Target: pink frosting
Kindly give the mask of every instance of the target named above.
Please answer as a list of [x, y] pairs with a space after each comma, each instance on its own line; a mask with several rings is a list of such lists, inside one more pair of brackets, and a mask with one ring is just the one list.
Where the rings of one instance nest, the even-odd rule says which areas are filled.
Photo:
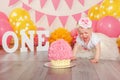
[[63, 39], [58, 39], [60, 40], [55, 41], [52, 43], [51, 44], [48, 51], [48, 58], [51, 60], [57, 60], [70, 59], [72, 56], [72, 49], [70, 45]]

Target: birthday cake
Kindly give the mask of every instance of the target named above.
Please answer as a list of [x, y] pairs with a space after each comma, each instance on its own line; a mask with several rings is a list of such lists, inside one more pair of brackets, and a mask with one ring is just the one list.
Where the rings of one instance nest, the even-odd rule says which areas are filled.
[[48, 58], [49, 58], [51, 62], [50, 62], [52, 66], [61, 67], [65, 66], [69, 66], [70, 64], [71, 59], [72, 55], [72, 49], [70, 45], [68, 44], [69, 43], [64, 40], [65, 39], [60, 39], [58, 40], [57, 40], [52, 43], [51, 44], [49, 48], [48, 54]]

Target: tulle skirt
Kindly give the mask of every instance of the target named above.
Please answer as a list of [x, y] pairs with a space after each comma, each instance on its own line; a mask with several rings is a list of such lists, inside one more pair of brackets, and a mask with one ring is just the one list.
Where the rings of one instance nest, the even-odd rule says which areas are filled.
[[[101, 48], [100, 59], [115, 60], [120, 60], [120, 55], [116, 42], [116, 38], [111, 38], [105, 35], [100, 33], [96, 33], [100, 39], [101, 40], [100, 44]], [[94, 58], [94, 57], [96, 53], [95, 54], [95, 49], [87, 50], [82, 49], [78, 49], [76, 56], [76, 57], [87, 58], [89, 59]]]

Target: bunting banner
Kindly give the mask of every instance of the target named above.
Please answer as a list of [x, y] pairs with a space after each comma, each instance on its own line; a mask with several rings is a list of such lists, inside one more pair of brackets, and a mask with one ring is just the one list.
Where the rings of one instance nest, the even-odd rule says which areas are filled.
[[[24, 1], [20, 0], [9, 0], [9, 5], [7, 6], [11, 6], [15, 4], [19, 1], [21, 1], [22, 5], [23, 8], [27, 10], [27, 11], [32, 10], [35, 12], [35, 22], [38, 22], [42, 17], [43, 16], [45, 15], [47, 18], [49, 26], [53, 23], [57, 16], [63, 26], [65, 26], [69, 17], [72, 16], [75, 20], [77, 23], [81, 17], [81, 12], [76, 13], [69, 15], [60, 15], [62, 16], [56, 15], [51, 15], [46, 13], [42, 11], [39, 11], [35, 9], [30, 5], [28, 5], [34, 1], [32, 0], [28, 0], [28, 4], [27, 2], [25, 3]], [[51, 0], [53, 5], [55, 9], [56, 11], [59, 6], [61, 0]], [[65, 0], [70, 9], [72, 8], [73, 2], [75, 0]], [[40, 5], [42, 9], [48, 0], [38, 0], [40, 1]], [[85, 0], [79, 0], [79, 1], [83, 6], [85, 2]], [[86, 13], [87, 15], [87, 13], [89, 9], [88, 9], [84, 11]], [[103, 1], [99, 2], [100, 3]]]
[[73, 0], [65, 0], [67, 4], [70, 9], [72, 8]]
[[81, 13], [76, 14], [72, 15], [74, 19], [78, 22], [81, 17]]
[[44, 14], [40, 12], [36, 11], [35, 12], [35, 20], [37, 23]]
[[[62, 0], [51, 0], [54, 8], [56, 11], [58, 7], [61, 1]], [[65, 0], [65, 1], [70, 9], [71, 9], [73, 4], [73, 0]], [[40, 1], [40, 5], [42, 9], [43, 8], [47, 1], [48, 0], [38, 0]], [[19, 1], [21, 0], [9, 0], [9, 6], [13, 5]], [[81, 3], [80, 4], [84, 6], [85, 1], [83, 0], [77, 0]], [[28, 0], [28, 4], [31, 4], [33, 1], [34, 0]]]
[[78, 0], [81, 4], [83, 7], [85, 2], [84, 1], [84, 0]]
[[19, 0], [9, 0], [9, 6], [11, 6], [17, 3]]
[[48, 0], [40, 0], [40, 4], [41, 8], [43, 8], [45, 4], [47, 1]]
[[59, 16], [59, 20], [60, 20], [63, 26], [65, 26], [66, 22], [67, 22], [68, 16]]
[[61, 0], [52, 0], [53, 5], [55, 10], [58, 8], [60, 1]]
[[49, 15], [45, 15], [47, 16], [49, 27], [51, 25], [56, 17], [56, 16]]
[[23, 3], [22, 4], [22, 8], [23, 8], [28, 11], [32, 8], [27, 5]]
[[89, 9], [83, 12], [86, 14], [88, 14]]

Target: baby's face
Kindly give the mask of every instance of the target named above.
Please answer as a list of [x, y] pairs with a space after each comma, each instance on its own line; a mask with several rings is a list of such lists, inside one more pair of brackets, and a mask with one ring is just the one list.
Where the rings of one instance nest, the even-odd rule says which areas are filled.
[[90, 39], [92, 33], [92, 29], [90, 29], [78, 28], [79, 35], [82, 40], [86, 42], [88, 42]]

